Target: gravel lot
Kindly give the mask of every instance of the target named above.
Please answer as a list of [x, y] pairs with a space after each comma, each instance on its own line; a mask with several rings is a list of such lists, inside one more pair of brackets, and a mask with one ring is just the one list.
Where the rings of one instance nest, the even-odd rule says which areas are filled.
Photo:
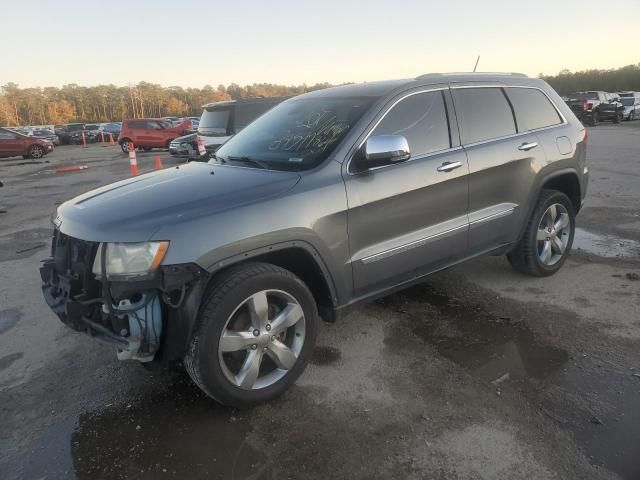
[[[204, 397], [182, 373], [149, 372], [136, 363], [119, 363], [110, 349], [64, 327], [46, 306], [40, 292], [39, 261], [47, 256], [53, 206], [79, 193], [129, 175], [127, 160], [116, 147], [61, 147], [41, 161], [0, 159], [0, 300], [0, 479], [115, 479], [120, 478], [259, 479], [306, 478], [511, 479], [640, 479], [640, 234], [640, 121], [616, 126], [606, 124], [589, 129], [590, 188], [585, 209], [578, 217], [577, 248], [558, 275], [545, 279], [532, 279], [513, 272], [503, 257], [482, 258], [431, 277], [424, 284], [364, 306], [337, 324], [323, 324], [313, 362], [292, 390], [277, 401], [245, 412], [224, 408]], [[166, 167], [175, 165], [166, 152], [138, 154], [141, 171], [153, 170], [155, 155], [160, 155]], [[88, 170], [55, 174], [55, 167], [87, 164]]]

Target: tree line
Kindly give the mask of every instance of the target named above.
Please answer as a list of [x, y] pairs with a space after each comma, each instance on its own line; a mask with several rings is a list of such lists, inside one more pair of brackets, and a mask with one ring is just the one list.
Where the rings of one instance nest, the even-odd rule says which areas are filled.
[[617, 69], [605, 70], [591, 69], [572, 73], [568, 70], [562, 70], [558, 75], [552, 76], [547, 76], [540, 74], [540, 77], [546, 81], [561, 95], [567, 95], [573, 92], [589, 90], [601, 90], [610, 92], [631, 91], [640, 91], [640, 63], [626, 66]]
[[[200, 116], [202, 104], [211, 102], [252, 97], [288, 96], [328, 87], [330, 83], [321, 83], [310, 86], [305, 85], [289, 86], [265, 83], [243, 86], [233, 83], [227, 86], [221, 85], [215, 88], [209, 85], [200, 88], [166, 87], [146, 82], [141, 82], [136, 85], [121, 87], [113, 85], [102, 85], [87, 87], [71, 84], [62, 87], [20, 88], [16, 83], [9, 83], [0, 87], [0, 125], [11, 126], [57, 124], [75, 122], [98, 122], [119, 121], [125, 118], [176, 116]], [[576, 72], [565, 70], [554, 76], [539, 75], [562, 95], [585, 90], [603, 90], [612, 92], [628, 90], [640, 91], [640, 63], [611, 70], [594, 69]]]
[[148, 82], [141, 82], [136, 85], [121, 87], [113, 85], [100, 85], [92, 87], [84, 87], [73, 83], [60, 88], [50, 87], [20, 88], [16, 83], [9, 83], [0, 87], [0, 126], [46, 125], [76, 122], [99, 122], [120, 121], [125, 118], [134, 118], [176, 116], [200, 116], [202, 105], [211, 102], [252, 97], [266, 97], [295, 95], [331, 86], [327, 83], [291, 86], [264, 83], [243, 86], [233, 83], [227, 86], [220, 85], [216, 88], [209, 85], [202, 88], [185, 88], [177, 86], [166, 87]]

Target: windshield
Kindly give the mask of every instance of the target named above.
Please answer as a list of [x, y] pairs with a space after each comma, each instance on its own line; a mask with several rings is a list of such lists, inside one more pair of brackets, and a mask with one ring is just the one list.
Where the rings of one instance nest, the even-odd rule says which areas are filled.
[[50, 131], [46, 130], [36, 130], [32, 132], [34, 136], [45, 136], [53, 134]]
[[636, 100], [634, 97], [621, 97], [620, 100], [623, 106], [633, 106]]
[[579, 93], [575, 93], [570, 95], [569, 98], [575, 100], [597, 100], [598, 96], [597, 92], [583, 92]]
[[205, 110], [203, 112], [198, 125], [198, 133], [205, 136], [226, 136], [227, 134], [228, 122], [230, 114], [230, 109], [220, 110], [221, 109], [212, 110]]
[[220, 148], [216, 154], [224, 160], [248, 158], [262, 164], [271, 169], [300, 171], [309, 169], [318, 165], [328, 157], [337, 145], [377, 98], [371, 97], [346, 97], [337, 98], [321, 97], [323, 98], [294, 99], [280, 104], [260, 117], [245, 128]]

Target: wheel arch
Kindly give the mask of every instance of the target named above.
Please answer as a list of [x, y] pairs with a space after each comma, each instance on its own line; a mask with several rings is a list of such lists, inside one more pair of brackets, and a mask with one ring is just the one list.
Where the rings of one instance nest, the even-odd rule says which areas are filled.
[[573, 168], [564, 168], [541, 176], [529, 199], [527, 213], [521, 225], [517, 239], [515, 243], [518, 243], [522, 237], [526, 229], [528, 221], [534, 211], [541, 194], [543, 190], [548, 189], [556, 190], [566, 194], [571, 201], [577, 214], [581, 208], [582, 191], [577, 171]]
[[229, 268], [237, 266], [243, 263], [256, 262], [263, 262], [272, 264], [290, 271], [297, 276], [307, 285], [314, 297], [318, 306], [319, 313], [323, 320], [331, 322], [335, 321], [335, 310], [338, 305], [338, 296], [336, 287], [330, 271], [319, 253], [312, 245], [305, 241], [296, 240], [266, 246], [232, 256], [218, 262], [207, 269], [211, 275], [209, 283], [220, 274]]

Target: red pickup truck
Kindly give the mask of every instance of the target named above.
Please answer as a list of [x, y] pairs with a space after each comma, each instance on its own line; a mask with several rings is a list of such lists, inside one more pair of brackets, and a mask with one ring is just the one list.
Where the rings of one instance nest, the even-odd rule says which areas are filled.
[[40, 138], [23, 135], [10, 129], [0, 128], [0, 158], [16, 156], [22, 156], [26, 159], [28, 158], [37, 159], [41, 158], [45, 155], [53, 151], [53, 144], [46, 140]]
[[140, 147], [147, 151], [153, 148], [168, 148], [171, 141], [176, 138], [191, 132], [193, 128], [192, 122], [189, 118], [174, 127], [169, 121], [158, 118], [145, 118], [141, 119], [133, 119], [123, 120], [119, 139], [119, 143], [123, 152], [128, 152], [130, 142], [137, 148]]

